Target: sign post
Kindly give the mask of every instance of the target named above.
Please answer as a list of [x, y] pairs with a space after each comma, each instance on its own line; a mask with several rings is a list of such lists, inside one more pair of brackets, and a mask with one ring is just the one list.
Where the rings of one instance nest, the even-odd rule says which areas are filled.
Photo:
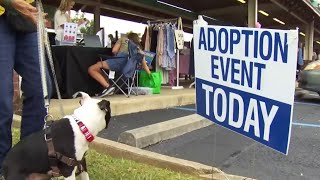
[[205, 26], [200, 26], [194, 25], [194, 47], [196, 86], [196, 95], [197, 113], [202, 116], [209, 119], [217, 124], [254, 140], [284, 154], [288, 154], [291, 131], [292, 118], [294, 99], [296, 67], [297, 63], [298, 30], [282, 30], [260, 29], [241, 27]]

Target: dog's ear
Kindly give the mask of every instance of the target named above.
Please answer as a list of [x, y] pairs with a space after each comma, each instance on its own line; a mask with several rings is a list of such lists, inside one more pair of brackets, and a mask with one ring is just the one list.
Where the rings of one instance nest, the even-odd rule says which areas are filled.
[[106, 110], [107, 112], [109, 108], [110, 110], [109, 106], [110, 108], [110, 102], [106, 100], [101, 100], [98, 104], [98, 105], [101, 110]]
[[82, 97], [82, 93], [80, 92], [75, 92], [77, 93], [73, 94], [72, 98]]
[[73, 94], [72, 98], [78, 98], [78, 97], [82, 98], [83, 96], [82, 92], [79, 91], [77, 92], [74, 94]]
[[81, 98], [79, 102], [80, 105], [84, 105], [83, 104], [86, 99], [90, 99], [91, 97], [86, 93], [80, 91], [78, 92], [77, 92], [71, 97], [75, 98], [80, 97]]
[[72, 97], [74, 98], [81, 97], [83, 99], [84, 99], [88, 97], [90, 97], [87, 93], [79, 91], [75, 93], [75, 95], [74, 93]]

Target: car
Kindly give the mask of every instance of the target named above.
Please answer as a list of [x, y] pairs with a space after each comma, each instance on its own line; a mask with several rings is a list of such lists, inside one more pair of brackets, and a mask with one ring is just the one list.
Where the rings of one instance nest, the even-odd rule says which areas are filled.
[[316, 92], [320, 95], [320, 60], [317, 61], [313, 62], [312, 62], [307, 65], [304, 70], [300, 71], [298, 77], [298, 87], [305, 90]]

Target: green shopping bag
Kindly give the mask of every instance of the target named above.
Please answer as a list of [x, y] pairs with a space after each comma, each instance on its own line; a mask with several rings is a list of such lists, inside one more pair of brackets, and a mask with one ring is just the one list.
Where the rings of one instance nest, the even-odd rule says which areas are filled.
[[150, 76], [144, 71], [140, 71], [139, 76], [139, 86], [142, 87], [148, 87], [153, 89], [153, 94], [160, 94], [161, 89], [162, 77], [161, 73], [159, 72], [152, 72], [150, 75]]

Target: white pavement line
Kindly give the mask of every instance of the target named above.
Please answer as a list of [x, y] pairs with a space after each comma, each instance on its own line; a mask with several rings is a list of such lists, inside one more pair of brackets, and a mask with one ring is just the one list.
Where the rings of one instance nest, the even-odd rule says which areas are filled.
[[142, 148], [146, 147], [150, 145], [155, 144], [164, 140], [165, 140], [180, 136], [187, 133], [213, 124], [212, 122], [198, 115], [194, 114], [195, 115], [191, 115], [179, 118], [174, 119], [159, 123], [146, 126], [121, 133], [118, 139], [119, 142], [135, 147]]

